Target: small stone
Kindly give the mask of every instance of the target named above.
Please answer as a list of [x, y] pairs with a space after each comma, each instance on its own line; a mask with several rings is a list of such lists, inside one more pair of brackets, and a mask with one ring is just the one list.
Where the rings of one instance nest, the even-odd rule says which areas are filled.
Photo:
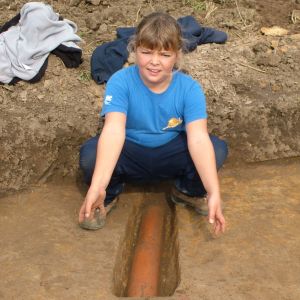
[[269, 48], [269, 43], [265, 42], [260, 42], [256, 44], [255, 44], [252, 49], [253, 49], [254, 53], [256, 53], [267, 52], [270, 47]]
[[285, 45], [279, 48], [279, 50], [283, 53], [287, 53], [289, 51], [290, 47], [287, 45]]
[[122, 22], [126, 20], [126, 19], [121, 11], [115, 7], [108, 7], [101, 11], [101, 19], [104, 20], [108, 20], [111, 22]]
[[273, 92], [277, 92], [281, 90], [282, 90], [282, 86], [279, 84], [274, 84], [270, 86], [272, 87], [271, 88]]
[[98, 30], [100, 24], [99, 15], [98, 13], [93, 13], [95, 14], [89, 14], [87, 18], [85, 20], [87, 28], [88, 28], [94, 31]]
[[97, 6], [100, 4], [101, 0], [86, 0], [86, 2], [91, 4]]
[[83, 0], [70, 0], [70, 6], [78, 6], [81, 2]]
[[26, 102], [27, 100], [27, 91], [25, 90], [20, 93], [20, 97], [23, 102]]
[[102, 24], [101, 24], [98, 31], [99, 33], [103, 33], [107, 32], [108, 26], [104, 23]]
[[288, 34], [288, 30], [285, 29], [281, 27], [277, 26], [272, 26], [274, 27], [263, 27], [262, 26], [261, 31], [264, 35], [271, 36], [283, 36]]
[[45, 80], [44, 83], [44, 88], [48, 89], [49, 88], [51, 84], [51, 80]]
[[285, 85], [289, 88], [291, 88], [294, 84], [293, 80], [286, 79], [288, 80], [285, 82]]
[[269, 82], [265, 80], [260, 80], [258, 83], [260, 88], [264, 89], [265, 88], [268, 86]]
[[263, 55], [259, 56], [256, 62], [257, 65], [260, 66], [262, 65], [265, 66], [275, 67], [279, 65], [281, 61], [281, 57], [279, 55], [275, 54], [270, 54], [272, 55]]
[[273, 49], [277, 49], [279, 45], [279, 40], [272, 40], [271, 43], [271, 48]]
[[17, 10], [17, 5], [14, 3], [13, 3], [9, 5], [9, 10], [13, 10], [13, 11]]

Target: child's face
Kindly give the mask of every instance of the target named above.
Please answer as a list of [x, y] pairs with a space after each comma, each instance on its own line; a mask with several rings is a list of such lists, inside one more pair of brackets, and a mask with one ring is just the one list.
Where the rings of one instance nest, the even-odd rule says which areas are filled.
[[142, 47], [137, 47], [136, 52], [136, 63], [139, 68], [140, 74], [145, 84], [149, 87], [162, 86], [169, 83], [171, 77], [172, 71], [177, 60], [178, 55], [175, 51], [169, 50], [153, 50]]

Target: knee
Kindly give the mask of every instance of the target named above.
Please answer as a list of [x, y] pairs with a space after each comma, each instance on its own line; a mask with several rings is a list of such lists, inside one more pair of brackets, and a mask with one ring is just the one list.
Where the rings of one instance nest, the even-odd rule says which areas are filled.
[[217, 169], [220, 169], [224, 163], [228, 155], [228, 147], [227, 142], [215, 136], [211, 136], [211, 140], [214, 148], [216, 160]]
[[94, 168], [96, 159], [97, 145], [97, 141], [94, 140], [94, 137], [83, 144], [80, 149], [79, 158], [79, 163], [80, 167], [85, 173], [87, 172], [91, 172]]

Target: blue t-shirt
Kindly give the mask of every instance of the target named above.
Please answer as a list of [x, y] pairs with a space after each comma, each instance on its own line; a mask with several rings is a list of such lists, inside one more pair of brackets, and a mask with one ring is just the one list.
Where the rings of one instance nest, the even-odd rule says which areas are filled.
[[138, 67], [134, 65], [116, 72], [107, 83], [104, 101], [101, 113], [101, 117], [110, 112], [119, 112], [123, 113], [127, 116], [126, 123], [126, 139], [141, 145], [149, 147], [156, 147], [167, 143], [177, 136], [180, 132], [185, 130], [185, 125], [195, 120], [207, 118], [205, 96], [198, 82], [194, 80], [189, 76], [177, 71], [174, 72], [169, 86], [163, 93], [154, 93], [145, 85], [140, 76]]

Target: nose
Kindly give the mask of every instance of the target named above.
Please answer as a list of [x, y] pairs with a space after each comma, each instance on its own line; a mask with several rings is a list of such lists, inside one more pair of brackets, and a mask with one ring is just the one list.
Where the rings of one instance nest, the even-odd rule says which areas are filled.
[[154, 66], [155, 65], [159, 64], [159, 57], [158, 53], [153, 53], [152, 57], [151, 58], [151, 62]]

